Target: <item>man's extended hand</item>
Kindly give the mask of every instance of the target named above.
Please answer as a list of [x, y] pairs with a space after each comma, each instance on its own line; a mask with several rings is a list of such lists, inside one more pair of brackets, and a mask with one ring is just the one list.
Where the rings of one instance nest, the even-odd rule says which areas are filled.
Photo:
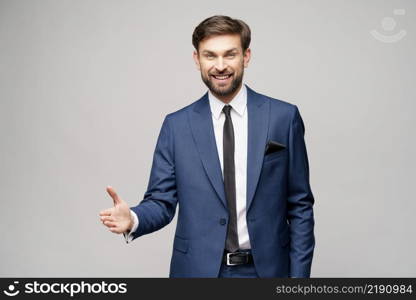
[[119, 234], [125, 232], [130, 231], [133, 226], [133, 219], [130, 213], [130, 209], [126, 202], [122, 200], [111, 186], [108, 186], [106, 189], [108, 193], [113, 199], [114, 207], [106, 209], [100, 212], [100, 218], [103, 224], [108, 227], [111, 232]]

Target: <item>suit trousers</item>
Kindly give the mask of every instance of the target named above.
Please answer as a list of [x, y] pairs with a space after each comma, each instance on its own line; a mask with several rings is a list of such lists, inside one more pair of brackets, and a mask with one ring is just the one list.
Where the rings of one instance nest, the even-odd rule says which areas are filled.
[[228, 266], [224, 263], [222, 263], [219, 273], [218, 278], [257, 278], [259, 277], [256, 271], [254, 263], [245, 264], [232, 266]]

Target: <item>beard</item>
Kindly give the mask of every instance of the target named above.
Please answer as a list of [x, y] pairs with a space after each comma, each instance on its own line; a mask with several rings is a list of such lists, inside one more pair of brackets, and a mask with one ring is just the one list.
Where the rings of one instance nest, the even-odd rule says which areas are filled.
[[204, 76], [202, 72], [201, 71], [201, 76], [202, 80], [208, 88], [215, 96], [220, 97], [226, 97], [234, 94], [238, 89], [241, 85], [243, 77], [244, 71], [244, 66], [240, 74], [236, 76], [236, 75], [235, 71], [232, 76], [232, 80], [228, 87], [220, 87], [216, 85], [213, 81], [211, 76], [209, 74], [208, 77]]

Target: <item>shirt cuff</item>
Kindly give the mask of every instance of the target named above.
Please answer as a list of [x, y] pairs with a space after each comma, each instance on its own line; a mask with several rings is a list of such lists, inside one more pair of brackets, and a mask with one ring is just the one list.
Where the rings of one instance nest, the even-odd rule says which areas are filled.
[[130, 210], [130, 213], [133, 218], [133, 226], [131, 230], [123, 233], [126, 243], [130, 243], [133, 239], [133, 233], [137, 230], [139, 223], [138, 217], [134, 211]]

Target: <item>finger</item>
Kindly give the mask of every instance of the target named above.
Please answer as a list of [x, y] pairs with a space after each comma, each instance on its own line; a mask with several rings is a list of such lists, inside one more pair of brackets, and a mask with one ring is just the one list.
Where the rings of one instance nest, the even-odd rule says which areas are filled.
[[101, 216], [100, 219], [102, 222], [107, 221], [113, 222], [115, 221], [114, 217], [110, 216]]
[[122, 233], [118, 227], [113, 227], [109, 228], [109, 232], [110, 231], [114, 233], [118, 234]]
[[108, 194], [112, 197], [114, 205], [121, 203], [121, 200], [113, 188], [114, 187], [108, 186], [107, 185], [107, 190]]
[[98, 214], [101, 216], [110, 216], [112, 212], [112, 208], [110, 208], [108, 209], [103, 210]]
[[114, 222], [108, 221], [104, 221], [103, 224], [108, 227], [111, 228], [111, 227], [115, 227], [118, 225]]

